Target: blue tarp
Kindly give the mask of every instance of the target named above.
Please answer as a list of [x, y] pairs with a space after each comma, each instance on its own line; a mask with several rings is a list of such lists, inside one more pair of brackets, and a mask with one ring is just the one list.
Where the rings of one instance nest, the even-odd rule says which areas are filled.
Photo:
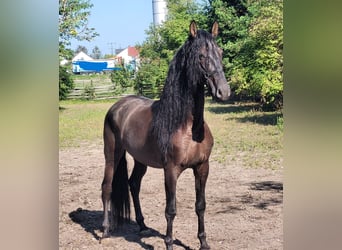
[[77, 61], [72, 63], [73, 65], [73, 73], [93, 73], [91, 72], [97, 73], [105, 71], [116, 70], [120, 70], [120, 68], [114, 67], [108, 67], [108, 63], [106, 62], [88, 61]]

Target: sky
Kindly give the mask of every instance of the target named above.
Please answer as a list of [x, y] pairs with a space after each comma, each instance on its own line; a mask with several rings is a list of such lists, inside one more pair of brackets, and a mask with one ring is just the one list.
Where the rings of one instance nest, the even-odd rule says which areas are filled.
[[70, 48], [74, 50], [80, 45], [85, 46], [88, 50], [88, 54], [91, 54], [94, 47], [98, 46], [102, 54], [112, 54], [112, 48], [115, 53], [115, 49], [124, 48], [128, 46], [133, 46], [139, 43], [140, 44], [145, 40], [146, 36], [145, 32], [153, 22], [152, 4], [152, 0], [92, 0], [90, 1], [94, 6], [90, 9], [91, 15], [88, 19], [88, 27], [95, 28], [96, 32], [100, 34], [92, 42], [72, 40]]

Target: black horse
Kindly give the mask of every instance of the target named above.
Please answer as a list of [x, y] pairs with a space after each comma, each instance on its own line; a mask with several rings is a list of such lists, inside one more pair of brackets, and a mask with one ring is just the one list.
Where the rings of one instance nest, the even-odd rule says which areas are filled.
[[[198, 218], [198, 236], [202, 249], [209, 249], [206, 239], [204, 223], [204, 213], [206, 205], [205, 196], [205, 189], [209, 168], [209, 158], [213, 144], [213, 137], [203, 117], [206, 84], [214, 99], [227, 100], [230, 94], [230, 89], [224, 74], [222, 64], [222, 49], [219, 48], [214, 39], [218, 33], [218, 23], [214, 23], [211, 34], [202, 30], [197, 30], [196, 22], [192, 21], [190, 25], [190, 31], [189, 38], [179, 50], [170, 64], [168, 74], [160, 100], [156, 101], [137, 96], [129, 96], [121, 99], [111, 107], [106, 115], [104, 125], [104, 144], [105, 166], [104, 178], [102, 184], [102, 197], [104, 212], [103, 231], [103, 237], [108, 237], [110, 224], [108, 214], [110, 200], [114, 227], [130, 216], [129, 191], [129, 185], [133, 199], [136, 217], [140, 230], [146, 230], [139, 200], [140, 184], [148, 166], [164, 169], [166, 200], [165, 214], [167, 225], [165, 241], [167, 249], [172, 249], [173, 240], [172, 235], [173, 220], [176, 214], [176, 185], [179, 175], [187, 168], [192, 168], [195, 178], [196, 203], [195, 207]], [[126, 151], [134, 158], [134, 167], [129, 180], [125, 155]]]

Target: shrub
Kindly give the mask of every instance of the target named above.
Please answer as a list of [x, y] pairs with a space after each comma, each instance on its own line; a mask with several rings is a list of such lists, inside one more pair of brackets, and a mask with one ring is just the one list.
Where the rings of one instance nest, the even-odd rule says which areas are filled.
[[93, 83], [92, 79], [90, 85], [86, 85], [84, 89], [83, 96], [88, 100], [94, 99], [96, 96], [95, 92], [95, 88], [93, 84]]
[[64, 100], [68, 97], [67, 96], [74, 87], [74, 83], [71, 77], [71, 74], [67, 71], [67, 67], [59, 66], [59, 100]]

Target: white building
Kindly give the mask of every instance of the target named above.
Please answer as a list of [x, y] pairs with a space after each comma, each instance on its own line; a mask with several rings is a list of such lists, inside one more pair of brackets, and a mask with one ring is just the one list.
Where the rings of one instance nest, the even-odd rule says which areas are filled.
[[117, 61], [118, 65], [121, 65], [123, 62], [126, 67], [130, 65], [136, 69], [137, 65], [138, 67], [139, 59], [139, 54], [138, 50], [134, 47], [128, 46], [128, 47], [117, 54], [115, 58]]
[[93, 58], [89, 56], [85, 53], [82, 51], [78, 53], [72, 60], [72, 62], [79, 61], [90, 61], [94, 60]]

